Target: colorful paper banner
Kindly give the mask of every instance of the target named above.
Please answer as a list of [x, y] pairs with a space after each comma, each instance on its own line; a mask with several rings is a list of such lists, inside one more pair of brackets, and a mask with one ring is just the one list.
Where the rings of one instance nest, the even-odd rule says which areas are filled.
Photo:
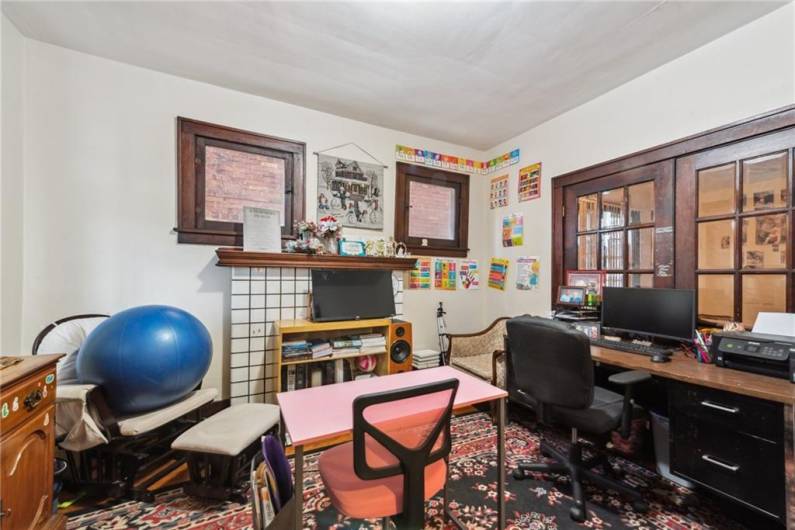
[[488, 174], [518, 163], [520, 159], [520, 149], [515, 149], [488, 161], [478, 161], [452, 155], [442, 154], [398, 144], [396, 145], [395, 158], [399, 160], [443, 169], [460, 171], [475, 174]]

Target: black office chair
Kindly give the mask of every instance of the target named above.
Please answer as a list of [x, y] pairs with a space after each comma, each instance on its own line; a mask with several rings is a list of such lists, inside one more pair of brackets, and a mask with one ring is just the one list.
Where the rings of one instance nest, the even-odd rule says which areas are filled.
[[575, 505], [570, 510], [571, 519], [583, 522], [587, 517], [582, 481], [586, 480], [603, 488], [622, 493], [632, 500], [634, 509], [643, 513], [647, 508], [638, 492], [617, 481], [595, 472], [594, 468], [602, 466], [607, 474], [616, 475], [603, 453], [583, 461], [579, 432], [596, 436], [598, 441], [605, 441], [612, 431], [618, 429], [623, 438], [629, 436], [632, 417], [632, 385], [650, 379], [649, 373], [638, 371], [615, 374], [609, 381], [625, 386], [624, 396], [594, 385], [594, 372], [588, 337], [570, 325], [562, 322], [525, 315], [507, 321], [507, 335], [509, 382], [518, 386], [515, 390], [531, 397], [540, 422], [561, 424], [571, 428], [571, 446], [567, 457], [541, 439], [541, 453], [555, 460], [554, 463], [523, 463], [513, 472], [517, 481], [526, 478], [529, 472], [552, 473], [567, 473], [570, 477]]

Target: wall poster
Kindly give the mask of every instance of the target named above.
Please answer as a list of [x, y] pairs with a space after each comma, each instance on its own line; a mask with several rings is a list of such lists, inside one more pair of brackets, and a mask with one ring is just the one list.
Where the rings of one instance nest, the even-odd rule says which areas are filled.
[[492, 178], [490, 184], [490, 208], [494, 209], [499, 207], [508, 206], [508, 183], [509, 177], [506, 173], [505, 175], [497, 176]]
[[512, 214], [503, 217], [502, 226], [502, 241], [503, 247], [513, 247], [523, 245], [523, 218], [522, 214]]
[[467, 290], [476, 290], [480, 288], [480, 272], [477, 260], [462, 260], [459, 264], [459, 278], [462, 289]]
[[418, 258], [414, 269], [409, 272], [409, 282], [408, 289], [431, 289], [431, 258]]
[[331, 214], [340, 221], [344, 227], [350, 227], [377, 230], [383, 230], [383, 180], [384, 166], [322, 154], [318, 154], [318, 174], [317, 219]]
[[524, 167], [519, 170], [518, 185], [518, 192], [519, 202], [540, 198], [541, 194], [541, 162]]
[[503, 291], [504, 291], [507, 277], [509, 261], [509, 259], [492, 257], [490, 263], [488, 282], [488, 287]]
[[517, 274], [516, 287], [520, 290], [534, 290], [538, 288], [540, 281], [540, 261], [538, 257], [519, 257], [517, 260]]
[[436, 259], [434, 263], [434, 288], [442, 290], [456, 290], [457, 276], [456, 261], [445, 259]]

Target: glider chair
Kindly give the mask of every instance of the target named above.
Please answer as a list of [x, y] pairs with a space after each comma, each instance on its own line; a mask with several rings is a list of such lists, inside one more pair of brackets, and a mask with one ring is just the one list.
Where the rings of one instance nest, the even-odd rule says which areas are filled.
[[458, 387], [456, 378], [434, 383], [361, 396], [353, 402], [353, 441], [327, 450], [319, 458], [319, 471], [332, 503], [338, 511], [347, 516], [358, 519], [383, 518], [383, 528], [387, 530], [393, 516], [397, 529], [424, 529], [425, 502], [440, 491], [444, 491], [445, 512], [448, 516], [446, 488], [449, 454], [452, 446], [450, 425], [454, 400]]
[[151, 488], [159, 481], [173, 472], [188, 460], [171, 449], [170, 444], [185, 431], [206, 417], [207, 407], [216, 397], [217, 390], [198, 388], [179, 401], [152, 411], [121, 417], [116, 416], [109, 406], [105, 393], [113, 390], [90, 384], [79, 384], [76, 371], [77, 352], [86, 338], [109, 315], [93, 314], [81, 314], [60, 319], [45, 327], [34, 340], [31, 354], [60, 353], [68, 354], [58, 364], [56, 404], [56, 438], [59, 448], [64, 451], [71, 470], [71, 478], [77, 485], [101, 488], [110, 497], [152, 498]]
[[448, 346], [445, 356], [445, 363], [488, 381], [502, 389], [506, 388], [504, 347], [505, 327], [508, 317], [499, 317], [485, 329], [478, 332], [466, 334], [447, 334]]

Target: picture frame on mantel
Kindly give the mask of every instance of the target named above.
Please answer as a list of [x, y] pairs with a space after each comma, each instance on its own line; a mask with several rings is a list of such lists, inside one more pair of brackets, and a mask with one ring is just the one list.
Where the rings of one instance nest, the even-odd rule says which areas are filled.
[[304, 218], [305, 202], [306, 144], [302, 142], [269, 136], [254, 132], [178, 117], [178, 223], [176, 229], [179, 243], [207, 244], [217, 246], [243, 246], [243, 210], [245, 206], [280, 210], [281, 218], [281, 239], [293, 239], [297, 237], [295, 221]]

